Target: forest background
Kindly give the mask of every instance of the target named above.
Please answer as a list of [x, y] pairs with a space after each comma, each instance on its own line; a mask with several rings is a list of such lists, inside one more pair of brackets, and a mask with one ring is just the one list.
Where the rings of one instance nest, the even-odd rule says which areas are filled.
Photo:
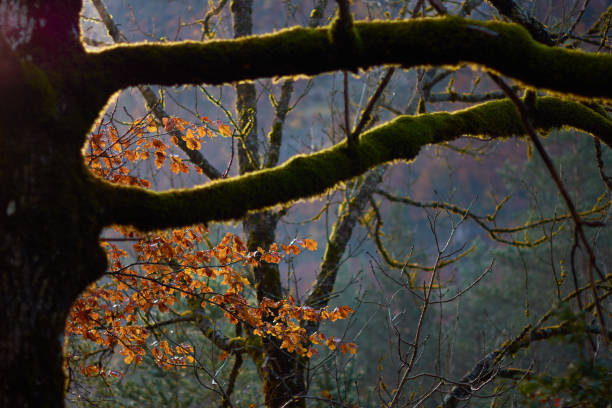
[[[485, 141], [465, 138], [454, 143], [424, 148], [415, 162], [392, 164], [328, 193], [326, 197], [279, 209], [272, 241], [244, 251], [252, 226], [239, 223], [210, 225], [143, 236], [126, 228], [106, 230], [102, 235], [111, 260], [109, 273], [75, 304], [67, 329], [65, 353], [69, 374], [68, 406], [243, 406], [271, 404], [262, 385], [261, 363], [247, 353], [248, 345], [231, 346], [232, 339], [252, 337], [253, 328], [233, 310], [204, 306], [176, 290], [186, 281], [183, 259], [210, 250], [212, 265], [228, 256], [226, 280], [209, 286], [219, 292], [233, 280], [250, 304], [261, 303], [261, 296], [252, 284], [258, 280], [248, 261], [264, 257], [278, 267], [282, 298], [292, 298], [302, 321], [313, 283], [321, 283], [324, 255], [348, 208], [361, 196], [349, 235], [332, 269], [338, 273], [328, 294], [315, 302], [332, 313], [319, 329], [326, 336], [308, 363], [300, 363], [306, 392], [295, 404], [361, 406], [395, 403], [432, 406], [468, 401], [471, 405], [600, 406], [610, 392], [610, 355], [606, 343], [588, 330], [596, 319], [589, 308], [582, 314], [561, 300], [575, 289], [568, 268], [573, 251], [573, 227], [562, 198], [531, 144], [525, 140]], [[414, 113], [454, 110], [481, 101], [506, 97], [484, 73], [467, 66], [391, 72], [383, 68], [345, 76], [341, 72], [293, 82], [256, 80], [251, 101], [241, 106], [236, 87], [133, 88], [119, 94], [113, 102], [83, 151], [93, 170], [110, 181], [162, 190], [200, 185], [210, 176], [194, 151], [201, 152], [211, 167], [229, 176], [249, 171], [248, 133], [261, 157], [272, 157], [269, 133], [280, 125], [284, 137], [276, 159], [280, 163], [297, 153], [308, 153], [335, 144], [346, 136], [346, 128], [358, 128], [362, 112], [377, 89], [382, 89], [373, 109], [374, 120], [388, 120], [399, 112]], [[92, 49], [120, 40], [130, 42], [235, 37], [237, 12], [205, 1], [125, 1], [86, 2], [81, 28]], [[610, 182], [602, 173], [591, 138], [572, 130], [560, 130], [544, 141], [577, 207], [592, 222], [603, 223], [588, 231], [602, 274], [607, 277], [612, 239], [609, 226]], [[606, 1], [568, 2], [516, 2], [525, 12], [543, 22], [566, 46], [609, 52], [608, 31], [589, 29], [611, 23]], [[356, 19], [388, 19], [463, 13], [477, 19], [505, 18], [501, 12], [488, 2], [354, 1], [350, 7]], [[335, 13], [335, 2], [259, 1], [252, 6], [253, 35], [296, 25], [328, 25]], [[533, 327], [549, 310], [558, 323], [568, 322], [581, 328], [528, 345], [481, 378], [466, 395], [453, 394], [485, 356]], [[120, 36], [113, 39], [99, 5], [106, 7]], [[605, 145], [599, 163], [610, 163], [611, 153]], [[277, 344], [278, 351], [284, 356], [288, 349]], [[609, 302], [601, 300], [608, 317]], [[102, 322], [109, 309], [113, 319]], [[389, 84], [379, 86], [388, 74]]]

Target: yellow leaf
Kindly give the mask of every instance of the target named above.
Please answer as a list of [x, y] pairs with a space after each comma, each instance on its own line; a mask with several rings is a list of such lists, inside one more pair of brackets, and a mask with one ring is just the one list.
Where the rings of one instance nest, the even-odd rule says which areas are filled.
[[317, 242], [311, 239], [304, 239], [302, 245], [305, 248], [311, 251], [315, 251], [317, 248]]
[[100, 370], [99, 366], [95, 365], [90, 365], [83, 370], [85, 375], [88, 376], [94, 376], [99, 374]]
[[[147, 124], [147, 131], [151, 133], [157, 132], [158, 130], [157, 124], [153, 121], [155, 120], [150, 119]], [[168, 118], [163, 118], [166, 119]]]
[[222, 125], [219, 125], [219, 132], [222, 136], [229, 137], [232, 135], [232, 134], [230, 126], [224, 124], [220, 124]]
[[189, 139], [191, 139], [195, 138], [195, 135], [192, 129], [187, 129], [184, 135], [181, 135], [181, 138], [186, 141]]
[[198, 150], [201, 148], [201, 144], [200, 143], [197, 139], [193, 138], [189, 138], [186, 140], [186, 144], [189, 149], [194, 150]]

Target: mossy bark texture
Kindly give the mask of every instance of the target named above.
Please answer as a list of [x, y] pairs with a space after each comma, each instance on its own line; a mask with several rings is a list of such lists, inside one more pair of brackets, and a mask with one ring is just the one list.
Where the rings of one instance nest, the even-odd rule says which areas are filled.
[[[216, 180], [199, 187], [185, 190], [175, 190], [159, 193], [131, 187], [121, 187], [100, 183], [100, 201], [108, 209], [106, 223], [129, 224], [145, 231], [203, 222], [240, 219], [253, 210], [262, 210], [281, 203], [285, 203], [322, 194], [337, 185], [361, 174], [377, 165], [398, 160], [414, 160], [422, 146], [450, 141], [464, 135], [472, 135], [485, 138], [504, 138], [525, 134], [516, 108], [510, 100], [483, 103], [470, 108], [450, 113], [437, 113], [414, 116], [400, 116], [393, 120], [363, 133], [354, 152], [349, 151], [345, 141], [334, 146], [309, 155], [297, 155], [284, 164], [271, 169], [265, 169], [229, 179]], [[612, 134], [612, 121], [579, 103], [550, 97], [539, 98], [534, 113], [534, 124], [541, 129], [568, 126], [583, 130], [597, 136], [610, 145]]]
[[500, 74], [506, 75], [532, 87], [577, 97], [611, 99], [612, 79], [610, 72], [612, 54], [597, 54], [546, 46], [532, 39], [525, 29], [515, 24], [496, 22], [485, 22], [454, 17], [389, 22], [375, 21], [353, 23], [359, 39], [357, 49], [353, 52], [338, 48], [329, 31], [336, 26], [319, 28], [290, 28], [272, 34], [252, 36], [236, 40], [220, 40], [203, 43], [186, 41], [179, 46], [175, 44], [136, 44], [116, 46], [91, 55], [92, 60], [99, 61], [105, 71], [109, 86], [119, 89], [144, 83], [166, 85], [210, 83], [217, 84], [267, 77], [298, 75], [315, 75], [336, 70], [366, 69], [383, 64], [394, 64], [406, 68], [431, 65], [456, 65], [462, 63], [473, 63]]
[[[147, 230], [220, 220], [238, 219], [253, 211], [319, 194], [384, 162], [413, 159], [423, 145], [451, 140], [465, 134], [504, 138], [524, 132], [512, 102], [491, 102], [458, 112], [402, 117], [364, 133], [350, 155], [344, 143], [310, 155], [297, 156], [282, 166], [247, 173], [239, 177], [215, 181], [194, 189], [156, 193], [135, 188], [113, 186], [91, 176], [83, 164], [81, 151], [86, 135], [110, 96], [123, 87], [142, 84], [219, 83], [273, 76], [301, 74], [312, 75], [336, 69], [365, 68], [380, 64], [416, 65], [455, 64], [464, 61], [480, 64], [530, 85], [580, 97], [612, 99], [612, 56], [590, 54], [547, 47], [535, 43], [524, 30], [510, 24], [488, 23], [451, 18], [405, 22], [355, 23], [361, 45], [348, 61], [339, 59], [325, 29], [292, 29], [265, 36], [206, 43], [121, 46], [91, 55], [85, 52], [78, 38], [78, 15], [82, 4], [77, 0], [20, 0], [18, 8], [0, 8], [0, 12], [21, 14], [17, 16], [0, 15], [0, 21], [19, 22], [0, 29], [0, 185], [0, 407], [63, 406], [64, 382], [62, 371], [62, 333], [68, 308], [81, 291], [104, 273], [107, 261], [97, 242], [102, 228], [113, 223], [131, 225]], [[542, 128], [572, 126], [591, 133], [611, 145], [612, 121], [579, 103], [553, 98], [540, 98], [534, 110], [534, 124]]]

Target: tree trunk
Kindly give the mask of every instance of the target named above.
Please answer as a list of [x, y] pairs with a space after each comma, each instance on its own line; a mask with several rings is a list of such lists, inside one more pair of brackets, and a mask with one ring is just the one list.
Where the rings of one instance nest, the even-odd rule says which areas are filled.
[[[263, 388], [266, 406], [270, 408], [287, 407], [305, 407], [305, 400], [301, 398], [293, 397], [305, 395], [307, 390], [303, 375], [303, 366], [304, 360], [294, 353], [290, 353], [280, 347], [281, 342], [274, 338], [264, 338], [263, 345], [264, 349]], [[248, 216], [243, 223], [243, 227], [248, 237], [247, 244], [251, 252], [258, 247], [267, 248], [275, 241], [275, 232], [279, 215], [273, 212], [263, 212]], [[262, 262], [259, 266], [254, 268], [258, 302], [265, 297], [279, 301], [282, 297], [280, 274], [278, 264], [269, 264]]]
[[[301, 359], [296, 355], [280, 348], [280, 342], [273, 338], [264, 338], [263, 343], [264, 362], [263, 371], [263, 388], [265, 403], [268, 408], [287, 407], [305, 407], [304, 398], [292, 399], [296, 396], [306, 394], [306, 388], [301, 367]], [[239, 131], [249, 130], [242, 137], [238, 150], [240, 175], [255, 170], [260, 166], [256, 120], [256, 91], [253, 82], [236, 85], [236, 107], [238, 118]], [[249, 215], [243, 222], [243, 228], [247, 238], [248, 251], [255, 251], [259, 247], [266, 249], [275, 241], [275, 233], [279, 217], [276, 212], [269, 211]], [[282, 299], [282, 292], [279, 268], [276, 264], [263, 263], [254, 269], [258, 302], [265, 297], [276, 300]], [[232, 0], [231, 5], [235, 38], [252, 34], [252, 0]]]
[[98, 235], [101, 228], [96, 219], [100, 213], [86, 201], [88, 184], [83, 182], [85, 168], [79, 151], [70, 152], [54, 146], [57, 138], [70, 136], [54, 132], [46, 133], [43, 127], [50, 123], [37, 123], [37, 118], [17, 118], [14, 123], [20, 127], [19, 134], [4, 118], [0, 127], [0, 209], [0, 356], [0, 406], [7, 407], [39, 406], [41, 401], [51, 407], [62, 407], [64, 397], [64, 378], [62, 366], [62, 355], [64, 324], [71, 304], [86, 286], [102, 275], [106, 265], [106, 256], [98, 244]]
[[[107, 97], [100, 89], [96, 95], [86, 95], [92, 88], [72, 86], [69, 79], [77, 72], [84, 53], [73, 26], [78, 23], [79, 1], [24, 1], [0, 7], [0, 20], [13, 22], [0, 28], [0, 98], [3, 102], [0, 118], [0, 405], [6, 407], [63, 406], [65, 382], [62, 358], [64, 325], [71, 304], [86, 286], [102, 275], [106, 266], [106, 257], [98, 243], [102, 211], [93, 198], [92, 189], [95, 183], [85, 168], [80, 150], [90, 127]], [[10, 19], [17, 12], [21, 14], [21, 19]], [[55, 48], [48, 48], [49, 41], [53, 41]]]

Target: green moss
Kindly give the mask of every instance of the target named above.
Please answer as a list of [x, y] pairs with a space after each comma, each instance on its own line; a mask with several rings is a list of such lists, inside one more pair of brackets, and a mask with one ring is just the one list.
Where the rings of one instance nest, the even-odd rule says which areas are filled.
[[[470, 135], [488, 138], [502, 138], [525, 134], [515, 106], [509, 101], [503, 100], [483, 104], [451, 113], [425, 114], [413, 117], [403, 116], [363, 133], [354, 153], [349, 152], [345, 142], [309, 155], [297, 155], [279, 167], [255, 172], [230, 179], [216, 180], [198, 188], [157, 193], [131, 187], [121, 187], [100, 183], [98, 194], [99, 200], [107, 205], [106, 223], [129, 224], [144, 230], [149, 230], [215, 220], [219, 221], [242, 218], [248, 211], [265, 209], [275, 205], [322, 194], [339, 183], [346, 181], [377, 165], [396, 160], [413, 160], [424, 145], [453, 140], [463, 135]], [[551, 98], [538, 98], [535, 125], [542, 129], [565, 126], [571, 126], [595, 134], [606, 142], [612, 134], [612, 122], [579, 103]]]
[[233, 337], [229, 339], [228, 340], [228, 345], [231, 351], [232, 350], [239, 350], [244, 348], [246, 343], [246, 339], [245, 338], [241, 336], [236, 336], [238, 337]]
[[[353, 24], [352, 19], [348, 21], [344, 21], [338, 17], [336, 17], [329, 26], [328, 33], [328, 38], [330, 43], [336, 52], [344, 59], [352, 61], [356, 61], [363, 50], [363, 44], [358, 31]], [[356, 72], [357, 72], [357, 64], [350, 70]]]
[[261, 337], [253, 335], [246, 338], [245, 344], [244, 346], [247, 353], [254, 363], [258, 369], [261, 369], [263, 362], [263, 342]]
[[603, 142], [612, 148], [612, 119], [602, 112], [597, 105], [592, 109], [585, 105], [576, 103], [572, 101], [549, 97], [543, 97], [536, 100], [534, 118], [537, 127], [541, 129], [546, 130], [559, 126], [558, 119], [565, 117], [569, 119], [565, 125], [584, 130], [596, 136]]
[[[612, 100], [612, 55], [591, 53], [545, 46], [532, 39], [526, 30], [517, 25], [498, 22], [485, 22], [454, 17], [400, 21], [379, 21], [357, 22], [347, 28], [336, 20], [330, 26], [316, 29], [304, 28], [293, 28], [266, 35], [251, 36], [233, 40], [217, 40], [204, 43], [186, 42], [171, 44], [147, 44], [123, 45], [90, 55], [92, 63], [104, 69], [110, 85], [116, 89], [147, 83], [164, 85], [187, 84], [218, 84], [258, 78], [294, 75], [314, 75], [329, 71], [360, 68], [365, 69], [384, 64], [397, 64], [406, 68], [431, 65], [455, 65], [472, 63], [511, 77], [532, 87], [586, 99], [597, 98]], [[142, 66], [150, 67], [145, 71], [140, 70]]]
[[40, 119], [49, 119], [54, 118], [58, 115], [57, 102], [57, 96], [55, 91], [48, 78], [47, 73], [32, 63], [26, 62], [22, 60], [21, 65], [25, 84], [29, 86], [32, 95], [28, 95], [29, 100], [29, 104], [32, 109], [29, 113], [35, 111], [40, 117]]

